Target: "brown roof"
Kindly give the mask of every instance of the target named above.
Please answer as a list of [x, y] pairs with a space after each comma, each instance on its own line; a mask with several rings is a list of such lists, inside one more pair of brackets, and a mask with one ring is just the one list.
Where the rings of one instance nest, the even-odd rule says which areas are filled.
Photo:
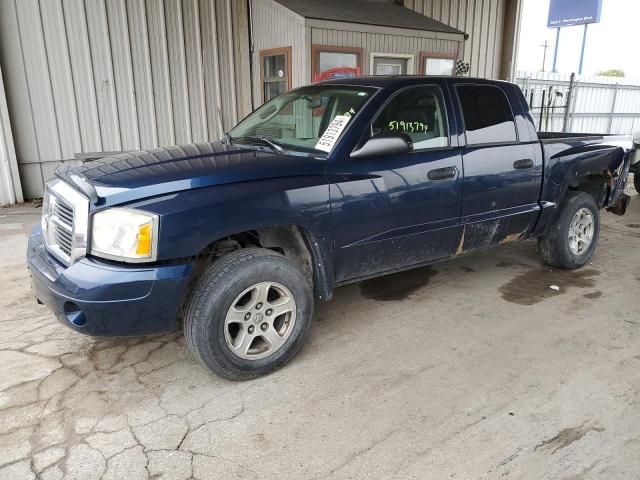
[[296, 13], [306, 18], [381, 26], [458, 34], [465, 34], [459, 30], [390, 1], [350, 0], [275, 0], [279, 3]]

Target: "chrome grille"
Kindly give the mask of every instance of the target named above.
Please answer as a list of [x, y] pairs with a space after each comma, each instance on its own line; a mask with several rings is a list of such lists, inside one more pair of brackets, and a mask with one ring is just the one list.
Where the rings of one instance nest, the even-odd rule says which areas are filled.
[[86, 254], [86, 247], [88, 212], [88, 199], [67, 184], [57, 179], [48, 183], [43, 204], [42, 228], [47, 249], [51, 254], [67, 265], [71, 264], [76, 260]]
[[53, 237], [60, 248], [66, 256], [70, 257], [73, 245], [73, 233], [74, 229], [73, 220], [73, 208], [65, 204], [58, 198], [52, 209], [51, 223], [53, 223]]

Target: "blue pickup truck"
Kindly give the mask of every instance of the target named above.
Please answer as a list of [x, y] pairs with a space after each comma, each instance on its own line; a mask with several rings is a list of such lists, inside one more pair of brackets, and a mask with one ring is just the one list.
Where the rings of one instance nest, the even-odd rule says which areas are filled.
[[487, 247], [536, 238], [542, 258], [552, 266], [573, 270], [589, 262], [597, 245], [602, 209], [623, 215], [629, 199], [623, 192], [635, 151], [631, 137], [617, 136], [537, 133], [520, 88], [507, 82], [445, 77], [366, 77], [329, 81], [292, 90], [259, 107], [218, 142], [177, 146], [120, 154], [61, 171], [46, 185], [41, 226], [35, 227], [28, 244], [28, 265], [37, 299], [51, 308], [62, 323], [90, 335], [145, 335], [171, 331], [182, 326], [187, 343], [197, 359], [219, 375], [232, 379], [247, 379], [268, 373], [295, 356], [310, 329], [315, 300], [329, 300], [336, 286], [432, 263]]

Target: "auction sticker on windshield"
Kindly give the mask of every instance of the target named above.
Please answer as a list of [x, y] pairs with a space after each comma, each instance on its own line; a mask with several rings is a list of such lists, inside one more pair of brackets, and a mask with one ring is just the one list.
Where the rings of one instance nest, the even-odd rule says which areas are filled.
[[337, 115], [330, 124], [320, 138], [315, 147], [315, 149], [327, 152], [328, 153], [331, 151], [337, 140], [352, 116], [346, 115]]

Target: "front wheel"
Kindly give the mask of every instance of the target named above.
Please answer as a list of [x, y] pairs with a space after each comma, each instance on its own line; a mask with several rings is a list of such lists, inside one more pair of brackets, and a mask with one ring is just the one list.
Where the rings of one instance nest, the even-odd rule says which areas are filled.
[[555, 221], [547, 233], [538, 239], [539, 248], [544, 261], [552, 266], [567, 269], [576, 269], [588, 263], [594, 254], [598, 242], [600, 227], [600, 220], [599, 209], [593, 196], [583, 192], [570, 192], [567, 196]]
[[284, 256], [266, 249], [247, 248], [226, 255], [209, 266], [195, 287], [187, 306], [184, 324], [184, 331], [187, 344], [198, 360], [217, 374], [227, 379], [242, 380], [253, 378], [266, 374], [282, 366], [296, 354], [310, 328], [313, 311], [313, 298], [312, 289], [306, 276], [296, 264]]

